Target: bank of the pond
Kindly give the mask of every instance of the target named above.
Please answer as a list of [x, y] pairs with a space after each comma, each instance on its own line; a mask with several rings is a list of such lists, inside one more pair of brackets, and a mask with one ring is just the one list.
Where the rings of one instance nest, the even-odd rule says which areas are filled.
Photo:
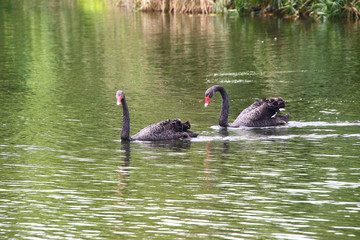
[[234, 13], [258, 15], [277, 15], [283, 17], [299, 18], [301, 17], [312, 18], [316, 20], [341, 19], [345, 19], [351, 21], [356, 21], [360, 19], [360, 0], [354, 0], [293, 0], [291, 1], [285, 0], [202, 0], [132, 0], [117, 0], [118, 6], [123, 6], [141, 11], [149, 11], [196, 14], [223, 13]]

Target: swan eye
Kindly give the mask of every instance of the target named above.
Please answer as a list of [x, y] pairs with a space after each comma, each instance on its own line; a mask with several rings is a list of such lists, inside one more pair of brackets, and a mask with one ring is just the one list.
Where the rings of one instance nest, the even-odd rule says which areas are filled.
[[207, 95], [205, 98], [205, 107], [207, 107], [210, 101], [210, 95]]

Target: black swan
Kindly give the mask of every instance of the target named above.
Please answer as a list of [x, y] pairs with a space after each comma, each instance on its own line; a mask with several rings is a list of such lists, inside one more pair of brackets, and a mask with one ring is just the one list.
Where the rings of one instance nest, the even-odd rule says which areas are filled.
[[193, 137], [197, 137], [199, 133], [195, 133], [188, 130], [191, 126], [189, 121], [182, 123], [180, 119], [169, 120], [165, 120], [161, 122], [150, 125], [144, 128], [135, 135], [130, 137], [130, 120], [128, 106], [126, 101], [125, 96], [123, 91], [119, 90], [116, 94], [117, 101], [117, 105], [122, 105], [123, 111], [123, 122], [121, 136], [121, 140], [128, 140], [132, 141], [137, 140], [147, 141], [166, 140], [175, 140]]
[[228, 96], [223, 86], [215, 85], [206, 90], [205, 95], [205, 107], [207, 107], [211, 99], [217, 90], [221, 94], [222, 98], [222, 103], [220, 115], [219, 120], [219, 125], [223, 127], [238, 127], [242, 126], [253, 127], [261, 127], [282, 125], [288, 123], [289, 119], [289, 115], [275, 115], [279, 113], [281, 108], [285, 108], [285, 101], [281, 97], [277, 98], [273, 98], [267, 99], [257, 100], [251, 105], [242, 111], [233, 123], [228, 123], [229, 105], [229, 101]]

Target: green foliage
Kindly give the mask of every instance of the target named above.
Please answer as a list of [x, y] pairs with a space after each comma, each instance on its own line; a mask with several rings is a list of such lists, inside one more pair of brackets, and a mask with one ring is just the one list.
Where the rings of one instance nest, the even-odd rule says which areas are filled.
[[239, 11], [245, 11], [263, 9], [280, 9], [282, 5], [282, 1], [280, 0], [240, 0], [236, 0], [236, 6]]
[[327, 20], [330, 16], [334, 16], [332, 17], [339, 15], [339, 9], [341, 9], [340, 6], [339, 1], [319, 0], [318, 3], [314, 4], [311, 9], [312, 9], [312, 12], [315, 17], [315, 18], [320, 19]]
[[337, 19], [344, 18], [350, 20], [360, 20], [360, 0], [291, 0], [267, 0], [263, 1], [257, 0], [236, 0], [236, 6], [239, 12], [244, 11], [250, 12], [258, 10], [259, 8], [266, 12], [274, 12], [279, 13], [285, 16], [291, 16], [295, 17], [306, 16], [311, 16], [317, 20], [321, 20], [325, 21], [329, 19]]
[[232, 0], [223, 0], [217, 1], [213, 0], [209, 0], [210, 4], [211, 2], [212, 8], [213, 8], [215, 13], [227, 13], [229, 8], [232, 6], [234, 1]]
[[293, 0], [289, 0], [287, 1], [281, 2], [280, 6], [280, 10], [281, 8], [283, 14], [291, 16], [298, 16], [299, 14], [299, 10], [298, 6], [303, 4], [300, 3], [303, 1]]
[[196, 13], [227, 13], [236, 11], [240, 13], [265, 15], [270, 14], [275, 14], [287, 17], [292, 17], [296, 18], [301, 17], [311, 17], [317, 20], [325, 21], [329, 19], [335, 19], [360, 20], [360, 0], [200, 0], [196, 0], [192, 1], [188, 0], [149, 0], [145, 1], [135, 0], [117, 0], [115, 1], [130, 5], [130, 1], [135, 9], [139, 9], [145, 11], [162, 11], [173, 12]]

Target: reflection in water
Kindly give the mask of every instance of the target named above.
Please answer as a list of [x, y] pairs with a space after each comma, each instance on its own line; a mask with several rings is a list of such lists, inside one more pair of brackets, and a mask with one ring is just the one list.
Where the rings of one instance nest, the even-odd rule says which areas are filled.
[[190, 139], [187, 139], [183, 140], [178, 140], [158, 141], [135, 141], [135, 145], [140, 145], [143, 147], [148, 147], [156, 149], [157, 147], [159, 150], [164, 149], [168, 149], [172, 151], [180, 151], [184, 149], [190, 149], [191, 145], [191, 141]]
[[311, 122], [289, 121], [289, 127], [299, 127], [297, 128], [306, 127], [333, 127], [340, 126], [338, 127], [347, 126], [360, 126], [360, 122], [359, 121], [353, 122], [325, 122], [321, 121]]
[[[0, 88], [1, 92], [0, 169], [0, 239], [149, 239], [198, 238], [281, 239], [359, 239], [359, 191], [360, 157], [358, 148], [360, 144], [359, 123], [359, 65], [360, 59], [359, 24], [292, 22], [269, 18], [244, 18], [232, 16], [197, 16], [125, 13], [96, 1], [19, 1], [6, 1], [0, 1]], [[292, 120], [288, 125], [274, 128], [227, 128], [211, 127], [222, 103], [215, 100], [213, 109], [204, 109], [203, 92], [213, 84], [223, 84], [231, 96], [232, 119], [257, 97], [281, 95], [287, 100]], [[184, 141], [119, 143], [121, 114], [113, 102], [113, 92], [120, 88], [126, 90], [132, 103], [131, 115], [134, 134], [144, 126], [168, 118], [191, 119], [193, 130], [201, 132], [200, 137]]]
[[220, 136], [224, 137], [228, 137], [229, 135], [228, 128], [220, 127], [219, 132]]
[[220, 128], [219, 132], [221, 136], [225, 137], [229, 136], [233, 136], [234, 134], [238, 136], [244, 136], [252, 138], [261, 138], [262, 136], [275, 135], [287, 135], [288, 133], [288, 129], [286, 125], [284, 126], [278, 127], [274, 127], [254, 128], [245, 127], [235, 128]]
[[126, 179], [128, 179], [130, 174], [130, 170], [129, 169], [131, 156], [130, 143], [129, 141], [125, 141], [121, 142], [121, 147], [123, 154], [124, 152], [124, 157], [123, 164], [119, 166], [117, 171], [118, 175], [117, 193], [121, 196], [123, 196], [123, 191], [126, 187], [127, 186]]
[[266, 139], [275, 138], [283, 136], [288, 136], [289, 132], [288, 126], [275, 127], [255, 128], [246, 127], [232, 128], [228, 127], [226, 128], [218, 126], [213, 126], [210, 128], [214, 131], [208, 132], [204, 132], [200, 134], [198, 138], [190, 140], [193, 142], [221, 141], [235, 141], [244, 140], [242, 141], [251, 140], [259, 140]]
[[[323, 122], [302, 122], [290, 121], [288, 125], [277, 127], [252, 128], [248, 127], [230, 128], [225, 128], [218, 126], [212, 126], [213, 132], [204, 132], [196, 139], [192, 139], [193, 142], [222, 141], [247, 141], [270, 140], [282, 140], [298, 138], [312, 139], [316, 139], [336, 137], [340, 136], [345, 138], [350, 137], [360, 137], [360, 133], [353, 133], [354, 127], [359, 126], [360, 123], [356, 122], [337, 122], [333, 123]], [[340, 135], [337, 131], [332, 128], [340, 128], [344, 130]], [[307, 131], [301, 131], [301, 129], [307, 129]], [[314, 127], [314, 129], [310, 129], [310, 133], [308, 129]]]

